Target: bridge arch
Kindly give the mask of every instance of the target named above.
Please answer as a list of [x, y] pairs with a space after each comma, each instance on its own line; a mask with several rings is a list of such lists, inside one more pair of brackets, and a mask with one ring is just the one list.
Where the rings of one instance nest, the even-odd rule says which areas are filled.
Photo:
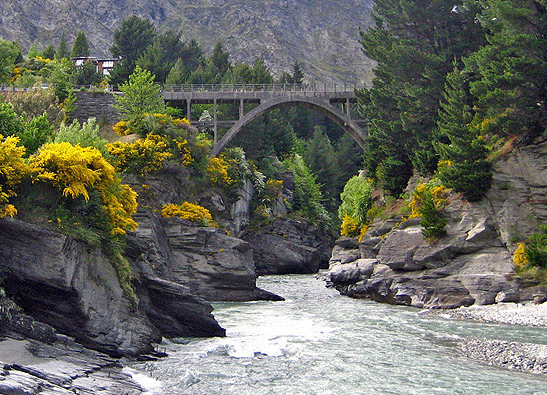
[[340, 126], [364, 149], [365, 145], [366, 134], [360, 126], [346, 114], [323, 99], [303, 95], [293, 94], [289, 96], [278, 96], [265, 100], [259, 105], [239, 119], [219, 141], [214, 146], [211, 154], [216, 157], [236, 135], [247, 125], [261, 115], [277, 107], [288, 104], [301, 104], [318, 110], [330, 118]]

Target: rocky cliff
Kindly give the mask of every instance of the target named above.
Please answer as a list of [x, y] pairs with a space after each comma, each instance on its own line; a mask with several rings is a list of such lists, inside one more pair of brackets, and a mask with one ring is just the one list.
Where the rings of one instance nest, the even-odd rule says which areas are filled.
[[310, 1], [292, 0], [271, 0], [267, 1], [239, 0], [235, 1], [215, 0], [172, 1], [162, 0], [151, 1], [139, 0], [130, 2], [119, 0], [84, 0], [76, 2], [64, 0], [28, 0], [24, 4], [13, 2], [0, 2], [0, 38], [19, 42], [26, 49], [34, 42], [42, 49], [50, 43], [57, 46], [63, 32], [71, 46], [78, 30], [84, 31], [89, 39], [93, 55], [108, 57], [114, 31], [123, 19], [135, 15], [152, 20], [160, 31], [170, 29], [181, 31], [186, 40], [194, 38], [203, 44], [205, 49], [211, 48], [216, 40], [221, 39], [231, 54], [233, 62], [252, 62], [260, 55], [275, 74], [291, 69], [293, 63], [298, 60], [302, 62], [304, 71], [309, 78], [330, 82], [364, 83], [371, 80], [371, 63], [360, 50], [358, 29], [369, 26], [372, 0], [350, 0], [341, 2], [329, 0]]
[[547, 142], [517, 149], [507, 156], [495, 162], [493, 170], [494, 178], [493, 186], [485, 199], [479, 203], [471, 204], [457, 197], [444, 209], [443, 215], [447, 221], [447, 236], [433, 243], [424, 240], [418, 219], [403, 221], [401, 217], [375, 222], [361, 241], [349, 238], [339, 239], [333, 251], [327, 280], [343, 294], [357, 298], [371, 298], [380, 302], [430, 308], [452, 308], [474, 304], [489, 304], [530, 299], [534, 292], [547, 292], [545, 288], [522, 289], [522, 280], [515, 274], [512, 259], [516, 242], [537, 231], [538, 224], [547, 222]]
[[136, 306], [125, 296], [119, 282], [114, 266], [100, 248], [66, 235], [42, 227], [11, 219], [1, 219], [0, 224], [0, 261], [6, 273], [4, 284], [7, 295], [29, 315], [38, 321], [48, 324], [61, 333], [71, 336], [88, 347], [116, 356], [126, 355], [135, 356], [152, 351], [152, 343], [160, 341], [162, 336], [223, 336], [225, 332], [216, 322], [211, 314], [212, 308], [207, 302], [175, 283], [144, 276], [137, 293], [144, 303]]

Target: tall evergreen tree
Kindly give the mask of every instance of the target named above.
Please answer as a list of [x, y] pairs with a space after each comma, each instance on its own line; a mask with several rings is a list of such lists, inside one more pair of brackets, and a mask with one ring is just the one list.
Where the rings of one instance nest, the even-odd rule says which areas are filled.
[[73, 58], [80, 57], [86, 57], [90, 55], [89, 43], [85, 34], [83, 31], [79, 31], [74, 42], [72, 50], [71, 55]]
[[43, 57], [48, 59], [53, 60], [55, 57], [55, 50], [53, 46], [53, 45], [50, 44], [43, 52]]
[[223, 50], [223, 46], [221, 41], [217, 41], [214, 46], [212, 55], [210, 59], [212, 64], [217, 70], [219, 75], [223, 76], [231, 67], [229, 59], [229, 53]]
[[[371, 175], [375, 176], [378, 172], [383, 173], [387, 181], [392, 177], [390, 189], [395, 193], [406, 187], [406, 181], [402, 174], [411, 175], [412, 171], [408, 169], [401, 173], [402, 168], [412, 163], [413, 167], [423, 174], [434, 170], [437, 159], [431, 142], [437, 126], [437, 114], [446, 76], [451, 69], [451, 62], [455, 57], [459, 59], [477, 49], [483, 42], [484, 35], [480, 26], [474, 22], [476, 11], [474, 1], [464, 7], [461, 0], [454, 1], [444, 0], [375, 0], [373, 16], [375, 25], [366, 32], [361, 33], [363, 49], [366, 55], [377, 62], [372, 88], [359, 92], [360, 111], [368, 121], [369, 140], [366, 165]], [[393, 184], [394, 180], [399, 180], [397, 185]]]
[[175, 63], [170, 70], [168, 75], [165, 81], [166, 84], [170, 84], [174, 85], [179, 84], [183, 84], [186, 80], [187, 75], [184, 69], [183, 62], [180, 57]]
[[156, 82], [164, 82], [171, 69], [175, 64], [178, 59], [183, 57], [185, 47], [184, 43], [180, 40], [182, 34], [169, 30], [156, 36], [153, 43], [149, 46], [145, 50], [136, 63], [141, 66], [141, 68], [146, 69], [156, 76]]
[[122, 21], [114, 33], [114, 42], [110, 49], [111, 52], [114, 57], [121, 57], [122, 61], [115, 66], [109, 78], [110, 84], [120, 84], [127, 80], [130, 74], [134, 71], [136, 63], [139, 58], [146, 50], [149, 45], [152, 44], [157, 34], [156, 30], [152, 22], [147, 19], [142, 19], [136, 16], [132, 16]]
[[58, 47], [56, 53], [56, 58], [59, 59], [68, 58], [70, 55], [68, 48], [68, 46], [64, 32], [61, 36], [61, 39]]
[[302, 84], [304, 80], [304, 74], [301, 68], [301, 66], [300, 62], [296, 61], [293, 66], [292, 81], [293, 83]]
[[547, 125], [547, 6], [546, 0], [484, 0], [480, 20], [489, 31], [488, 44], [479, 50], [465, 61], [468, 70], [474, 73], [476, 79], [470, 83], [472, 93], [476, 98], [477, 115], [475, 121], [481, 128], [482, 133], [493, 133], [504, 136], [515, 134], [521, 134], [530, 139], [545, 132]]
[[447, 143], [437, 142], [436, 147], [440, 154], [442, 160], [439, 164], [438, 175], [445, 185], [452, 188], [458, 192], [462, 192], [468, 201], [479, 201], [489, 188], [491, 181], [490, 164], [486, 161], [487, 150], [478, 133], [478, 129], [470, 125], [473, 117], [469, 103], [470, 99], [467, 90], [465, 73], [455, 68], [453, 72], [448, 75], [444, 99], [441, 105], [438, 124], [440, 135], [446, 139]]
[[257, 84], [269, 84], [273, 83], [273, 77], [271, 73], [265, 63], [263, 58], [257, 58], [254, 63], [253, 68], [253, 74], [252, 83]]

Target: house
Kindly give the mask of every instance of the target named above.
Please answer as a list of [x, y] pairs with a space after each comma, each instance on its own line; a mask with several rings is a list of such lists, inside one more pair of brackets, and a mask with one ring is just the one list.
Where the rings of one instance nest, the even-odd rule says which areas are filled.
[[90, 57], [76, 57], [71, 59], [76, 67], [80, 66], [87, 62], [93, 62], [96, 66], [96, 71], [104, 76], [108, 76], [114, 67], [120, 60], [120, 58], [99, 58], [88, 56]]

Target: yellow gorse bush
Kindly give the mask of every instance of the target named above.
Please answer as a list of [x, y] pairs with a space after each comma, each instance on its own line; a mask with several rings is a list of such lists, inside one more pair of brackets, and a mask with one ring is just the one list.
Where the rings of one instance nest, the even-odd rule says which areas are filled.
[[126, 121], [122, 120], [121, 120], [113, 126], [113, 131], [117, 134], [121, 136], [125, 136], [131, 134], [131, 130], [128, 125]]
[[190, 166], [194, 163], [194, 159], [191, 154], [191, 152], [189, 148], [188, 141], [185, 139], [177, 138], [173, 140], [177, 147], [179, 153], [181, 157], [181, 161], [182, 165], [186, 166]]
[[209, 210], [205, 208], [198, 204], [188, 203], [190, 202], [185, 202], [180, 205], [172, 204], [168, 204], [163, 206], [161, 214], [164, 217], [177, 217], [194, 222], [200, 223], [204, 226], [209, 226], [218, 227], [218, 224], [215, 223]]
[[68, 142], [44, 144], [37, 155], [30, 158], [29, 164], [37, 180], [50, 183], [62, 191], [63, 196], [74, 198], [81, 196], [88, 201], [90, 189], [96, 189], [100, 194], [103, 206], [112, 225], [111, 234], [124, 234], [129, 230], [137, 229], [137, 223], [131, 218], [137, 209], [137, 194], [127, 185], [122, 185], [120, 179], [116, 176], [114, 167], [108, 162], [96, 148], [92, 147], [83, 148], [79, 145], [74, 146]]
[[168, 152], [168, 144], [165, 138], [161, 136], [153, 134], [148, 134], [144, 140], [140, 139], [132, 143], [115, 142], [107, 145], [108, 152], [115, 157], [114, 164], [119, 171], [123, 171], [132, 170], [144, 176], [145, 175], [158, 170], [162, 168], [165, 160], [172, 157], [172, 153]]
[[524, 270], [528, 265], [529, 263], [526, 253], [526, 247], [525, 243], [518, 243], [518, 246], [514, 253], [513, 258], [514, 265], [517, 270], [520, 271]]
[[229, 186], [233, 185], [237, 181], [230, 177], [228, 173], [230, 166], [230, 164], [222, 154], [221, 156], [217, 157], [212, 157], [210, 158], [207, 166], [207, 170], [210, 182], [214, 185], [221, 186]]
[[341, 236], [347, 237], [351, 237], [356, 236], [360, 234], [360, 227], [358, 221], [349, 215], [345, 214], [342, 222], [341, 229], [340, 234], [341, 232]]
[[38, 155], [31, 157], [29, 163], [31, 167], [37, 173], [36, 179], [50, 182], [57, 187], [61, 188], [64, 196], [69, 196], [75, 198], [81, 195], [87, 200], [89, 199], [88, 187], [96, 187], [102, 184], [112, 183], [114, 180], [115, 169], [102, 155], [96, 148], [92, 147], [83, 148], [78, 145], [75, 146], [67, 142], [45, 144], [40, 150]]
[[414, 191], [413, 198], [409, 204], [411, 210], [411, 214], [408, 218], [416, 218], [421, 217], [420, 208], [424, 199], [425, 194], [429, 191], [431, 193], [435, 206], [438, 210], [442, 209], [446, 203], [446, 187], [443, 185], [436, 182], [432, 183], [420, 183]]
[[20, 141], [18, 137], [11, 136], [4, 138], [0, 133], [0, 218], [8, 216], [12, 217], [17, 214], [16, 208], [11, 204], [9, 204], [9, 199], [16, 196], [16, 189], [23, 177], [29, 174], [29, 168], [23, 157], [26, 150], [24, 146], [18, 145]]

